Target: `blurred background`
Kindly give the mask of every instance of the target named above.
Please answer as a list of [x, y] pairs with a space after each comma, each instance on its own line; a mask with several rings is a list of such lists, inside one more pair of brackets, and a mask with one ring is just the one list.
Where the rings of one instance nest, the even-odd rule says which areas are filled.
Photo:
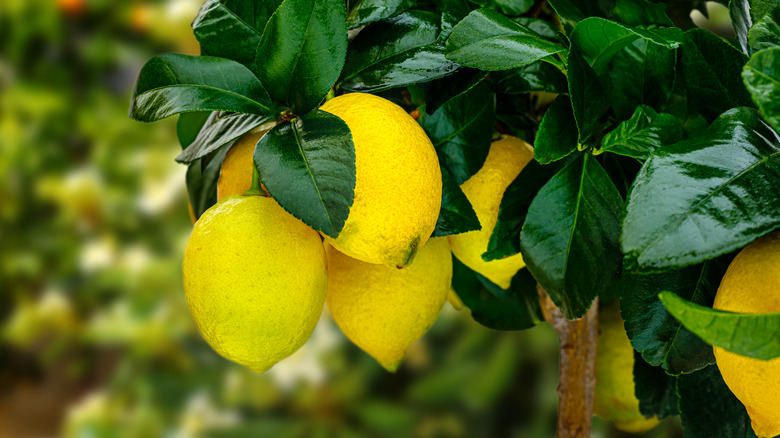
[[[220, 358], [202, 341], [190, 317], [181, 285], [181, 257], [191, 227], [184, 180], [185, 168], [172, 160], [181, 151], [176, 138], [175, 118], [149, 125], [131, 121], [126, 114], [135, 77], [146, 59], [159, 52], [199, 53], [189, 25], [200, 7], [200, 0], [132, 1], [98, 0], [2, 0], [0, 7], [0, 437], [553, 437], [556, 417], [557, 336], [547, 323], [523, 332], [495, 332], [475, 324], [466, 310], [457, 312], [448, 304], [434, 328], [413, 349], [397, 374], [390, 374], [346, 340], [326, 313], [306, 347], [262, 376]], [[594, 437], [626, 437], [601, 420], [594, 419]], [[669, 419], [647, 436], [671, 436], [680, 427]]]

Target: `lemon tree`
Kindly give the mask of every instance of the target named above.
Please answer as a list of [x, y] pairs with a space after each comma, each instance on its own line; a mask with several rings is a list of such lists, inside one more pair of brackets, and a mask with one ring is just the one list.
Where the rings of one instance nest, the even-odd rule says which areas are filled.
[[[272, 0], [259, 5], [250, 0], [207, 0], [191, 24], [201, 55], [162, 54], [149, 60], [140, 72], [130, 106], [130, 117], [148, 122], [179, 114], [178, 133], [183, 150], [176, 160], [188, 166], [186, 182], [199, 231], [227, 201], [218, 192], [230, 180], [286, 212], [312, 233], [319, 232], [328, 249], [328, 299], [344, 333], [391, 371], [396, 369], [407, 347], [427, 329], [452, 290], [479, 323], [498, 330], [525, 330], [546, 319], [558, 330], [562, 345], [558, 435], [590, 429], [595, 371], [595, 310], [616, 311], [603, 341], [627, 339], [633, 349], [602, 347], [598, 367], [628, 373], [610, 384], [631, 403], [632, 420], [644, 426], [679, 414], [687, 438], [778, 435], [775, 388], [761, 384], [763, 368], [739, 367], [752, 375], [735, 384], [725, 364], [780, 358], [780, 317], [775, 312], [777, 264], [735, 254], [780, 227], [780, 7], [776, 0], [732, 0], [724, 4], [651, 0], [584, 1], [423, 0]], [[251, 273], [231, 269], [225, 278], [208, 277], [213, 293], [237, 283], [254, 284]], [[204, 255], [206, 271], [222, 272], [228, 263], [217, 250]], [[262, 296], [301, 293], [300, 285], [257, 288]], [[272, 269], [280, 261], [241, 251], [257, 269]], [[429, 260], [430, 246], [443, 247], [450, 263]], [[281, 320], [293, 319], [303, 309], [280, 305]], [[261, 228], [260, 218], [243, 230], [248, 243]], [[281, 266], [304, 266], [305, 262], [280, 253]], [[620, 411], [620, 402], [600, 400], [599, 410]], [[747, 290], [728, 285], [735, 269]], [[718, 307], [723, 292], [735, 306]], [[252, 299], [235, 311], [252, 313]]]

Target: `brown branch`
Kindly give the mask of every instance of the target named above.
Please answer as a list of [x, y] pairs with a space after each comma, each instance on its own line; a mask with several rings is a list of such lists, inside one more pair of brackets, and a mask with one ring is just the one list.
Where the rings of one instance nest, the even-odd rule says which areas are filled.
[[558, 411], [557, 438], [588, 438], [590, 434], [595, 382], [596, 352], [598, 336], [598, 299], [595, 300], [590, 309], [584, 317], [573, 321], [566, 319], [542, 288], [537, 286], [541, 298], [540, 302], [545, 319], [552, 324], [558, 335], [560, 343], [560, 364], [558, 394], [559, 398]]

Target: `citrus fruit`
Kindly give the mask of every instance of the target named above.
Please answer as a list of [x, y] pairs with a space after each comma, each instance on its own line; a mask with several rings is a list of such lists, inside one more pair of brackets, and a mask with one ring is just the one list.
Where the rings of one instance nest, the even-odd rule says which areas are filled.
[[270, 122], [262, 125], [243, 135], [232, 145], [226, 155], [221, 167], [220, 174], [217, 184], [217, 197], [218, 201], [226, 198], [232, 195], [239, 195], [244, 193], [251, 187], [253, 171], [253, 157], [255, 146], [260, 139], [274, 126], [274, 122]]
[[433, 232], [439, 213], [442, 197], [442, 179], [438, 159], [432, 143], [418, 123], [400, 107], [383, 98], [369, 94], [353, 93], [339, 96], [326, 102], [320, 109], [340, 117], [350, 129], [355, 149], [356, 180], [354, 201], [344, 226], [337, 238], [325, 237], [327, 241], [342, 253], [363, 261], [401, 268], [408, 265]]
[[190, 310], [201, 334], [214, 350], [224, 357], [261, 373], [300, 348], [310, 336], [322, 312], [327, 286], [327, 278], [325, 252], [319, 234], [285, 211], [273, 199], [261, 196], [234, 196], [224, 200], [207, 210], [195, 224], [184, 253], [183, 269], [184, 287]]

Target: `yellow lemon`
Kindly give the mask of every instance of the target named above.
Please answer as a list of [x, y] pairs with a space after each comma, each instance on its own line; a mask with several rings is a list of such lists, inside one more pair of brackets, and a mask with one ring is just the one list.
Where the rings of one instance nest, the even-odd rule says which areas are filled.
[[327, 245], [326, 250], [328, 261], [328, 291], [326, 300], [332, 316], [343, 332], [349, 339], [373, 357], [387, 370], [394, 372], [405, 356], [407, 349], [413, 344], [432, 326], [447, 299], [452, 278], [452, 258], [447, 241], [443, 238], [432, 238], [421, 248], [413, 264], [401, 270], [383, 265], [363, 262], [347, 256], [337, 251], [333, 246]]
[[217, 200], [219, 201], [233, 195], [240, 195], [247, 191], [251, 186], [253, 171], [253, 156], [255, 147], [257, 143], [269, 130], [275, 126], [275, 122], [270, 122], [262, 125], [245, 134], [236, 141], [230, 148], [226, 155], [221, 167], [220, 174], [217, 184]]
[[324, 104], [321, 109], [337, 116], [345, 122], [351, 131], [356, 157], [356, 178], [354, 202], [344, 226], [337, 239], [326, 237], [327, 241], [341, 252], [359, 260], [400, 268], [410, 264], [418, 249], [424, 245], [434, 230], [441, 206], [442, 180], [438, 159], [433, 145], [419, 124], [400, 107], [385, 99], [370, 94], [352, 93], [333, 98]]
[[453, 308], [459, 311], [463, 309], [465, 306], [462, 300], [461, 299], [457, 294], [454, 289], [450, 289], [447, 299], [447, 300]]
[[190, 310], [201, 334], [214, 350], [224, 357], [261, 373], [300, 348], [310, 336], [321, 314], [327, 289], [327, 278], [325, 252], [319, 234], [288, 213], [271, 198], [259, 196], [237, 196], [227, 198], [206, 211], [195, 224], [184, 253], [183, 269], [184, 287]]
[[[722, 280], [715, 298], [713, 307], [720, 310], [743, 313], [765, 313], [780, 312], [780, 233], [774, 233], [757, 240], [743, 249], [732, 262]], [[714, 347], [716, 362], [726, 384], [738, 399], [744, 404], [751, 419], [754, 432], [760, 437], [772, 437], [780, 435], [780, 357], [767, 361], [738, 355], [718, 347]]]
[[482, 259], [482, 254], [487, 250], [487, 246], [496, 223], [501, 201], [506, 189], [533, 157], [533, 149], [529, 144], [513, 136], [503, 135], [500, 139], [492, 143], [487, 158], [481, 169], [460, 186], [474, 208], [481, 225], [481, 230], [448, 236], [453, 254], [468, 267], [484, 276], [503, 289], [509, 288], [512, 278], [517, 271], [525, 266], [521, 253], [506, 258], [487, 262]]
[[639, 410], [639, 402], [635, 395], [635, 387], [633, 378], [634, 358], [634, 351], [624, 329], [624, 323], [620, 315], [619, 302], [616, 301], [599, 309], [599, 326], [600, 334], [597, 347], [596, 384], [594, 399], [594, 413], [602, 418], [613, 421], [617, 428], [624, 431], [638, 434], [649, 430], [657, 425], [659, 421], [656, 417], [646, 418]]

